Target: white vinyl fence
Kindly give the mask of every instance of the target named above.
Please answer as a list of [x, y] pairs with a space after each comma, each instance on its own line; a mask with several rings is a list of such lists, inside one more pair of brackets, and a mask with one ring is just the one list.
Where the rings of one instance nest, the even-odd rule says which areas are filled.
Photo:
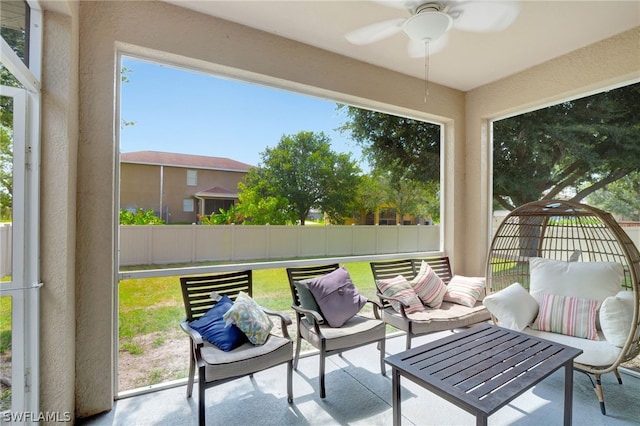
[[11, 275], [12, 271], [12, 251], [11, 247], [12, 241], [12, 223], [0, 223], [0, 277], [5, 277]]
[[[120, 265], [124, 266], [215, 261], [268, 260], [314, 257], [351, 256], [440, 251], [440, 229], [439, 225], [370, 226], [246, 226], [224, 225], [209, 226], [197, 225], [151, 225], [147, 226], [120, 226]], [[0, 223], [0, 277], [11, 275], [12, 254], [11, 250], [12, 230], [11, 223]], [[640, 248], [640, 227], [623, 227], [636, 245]]]
[[214, 226], [200, 225], [151, 225], [147, 226], [120, 226], [120, 266], [217, 261], [269, 260], [314, 257], [349, 256], [440, 251], [440, 229], [439, 225], [369, 226], [274, 226], [218, 225]]

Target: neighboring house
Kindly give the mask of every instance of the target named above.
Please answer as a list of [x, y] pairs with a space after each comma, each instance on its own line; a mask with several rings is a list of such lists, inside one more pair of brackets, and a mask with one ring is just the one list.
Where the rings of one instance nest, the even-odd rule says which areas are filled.
[[345, 224], [368, 225], [395, 225], [400, 224], [405, 225], [430, 224], [432, 223], [430, 218], [417, 217], [410, 214], [405, 214], [401, 220], [400, 216], [393, 204], [383, 203], [376, 208], [375, 211], [367, 210], [361, 210], [353, 217], [347, 219]]
[[226, 158], [212, 157], [152, 151], [141, 151], [137, 152], [122, 153], [120, 157], [120, 209], [141, 208], [145, 210], [151, 209], [167, 223], [196, 223], [199, 215], [207, 215], [218, 212], [221, 208], [226, 210], [238, 200], [238, 184], [253, 166]]

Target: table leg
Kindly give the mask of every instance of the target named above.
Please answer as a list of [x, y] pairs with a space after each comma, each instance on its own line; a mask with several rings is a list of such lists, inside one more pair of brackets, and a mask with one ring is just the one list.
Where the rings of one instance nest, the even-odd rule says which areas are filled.
[[564, 426], [571, 426], [572, 422], [573, 382], [573, 361], [571, 360], [564, 364], [565, 372], [564, 409]]
[[400, 397], [401, 399], [400, 390], [400, 374], [398, 370], [394, 366], [392, 369], [392, 395], [393, 417], [393, 426], [401, 426], [401, 416]]
[[486, 414], [482, 413], [476, 413], [476, 426], [487, 426], [488, 422], [488, 417]]

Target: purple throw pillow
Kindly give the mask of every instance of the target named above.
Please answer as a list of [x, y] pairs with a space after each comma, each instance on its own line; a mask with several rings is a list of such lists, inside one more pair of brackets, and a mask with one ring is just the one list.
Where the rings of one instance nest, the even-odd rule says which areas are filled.
[[344, 266], [330, 273], [307, 281], [309, 289], [313, 295], [321, 311], [324, 318], [331, 327], [340, 327], [360, 311], [366, 302], [366, 298], [360, 295], [357, 289], [351, 280], [348, 272]]

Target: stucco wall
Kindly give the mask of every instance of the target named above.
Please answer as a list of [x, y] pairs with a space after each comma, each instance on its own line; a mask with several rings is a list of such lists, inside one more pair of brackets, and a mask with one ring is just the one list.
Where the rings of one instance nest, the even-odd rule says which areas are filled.
[[76, 175], [78, 128], [78, 46], [77, 5], [71, 4], [69, 15], [48, 12], [44, 14], [43, 37], [42, 113], [41, 120], [42, 141], [41, 146], [41, 207], [40, 218], [41, 253], [40, 274], [44, 285], [41, 290], [40, 333], [40, 411], [74, 413], [76, 344], [75, 291], [76, 204]]

